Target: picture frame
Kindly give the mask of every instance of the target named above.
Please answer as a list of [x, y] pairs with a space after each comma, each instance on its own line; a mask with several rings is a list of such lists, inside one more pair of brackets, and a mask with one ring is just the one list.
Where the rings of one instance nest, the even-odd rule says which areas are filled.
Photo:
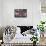
[[27, 9], [15, 9], [14, 12], [14, 17], [27, 17]]

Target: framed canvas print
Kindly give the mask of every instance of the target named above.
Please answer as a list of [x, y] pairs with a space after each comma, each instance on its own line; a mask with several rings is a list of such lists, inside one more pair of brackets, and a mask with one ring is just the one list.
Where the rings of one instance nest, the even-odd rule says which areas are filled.
[[17, 17], [27, 17], [27, 9], [15, 9], [14, 12], [14, 16]]

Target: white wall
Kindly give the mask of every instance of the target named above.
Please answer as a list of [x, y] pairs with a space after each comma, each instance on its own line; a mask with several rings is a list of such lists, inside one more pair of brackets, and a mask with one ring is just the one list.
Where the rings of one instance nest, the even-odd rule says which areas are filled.
[[33, 13], [32, 11], [33, 17], [33, 25], [34, 27], [37, 26], [37, 23], [38, 25], [41, 19], [41, 14], [40, 16], [41, 12], [40, 14], [41, 7], [41, 3], [40, 0], [33, 0], [32, 7], [32, 9]]
[[0, 0], [0, 27], [2, 24], [2, 0]]
[[[36, 26], [38, 23], [40, 19], [40, 0], [3, 0], [3, 22], [2, 20], [3, 24], [1, 24], [5, 26], [6, 25], [31, 25]], [[14, 18], [14, 9], [27, 9], [27, 18]]]

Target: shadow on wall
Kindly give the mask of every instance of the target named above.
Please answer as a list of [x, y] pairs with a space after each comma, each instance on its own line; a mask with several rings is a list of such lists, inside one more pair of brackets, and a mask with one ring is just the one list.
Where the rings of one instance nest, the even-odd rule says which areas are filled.
[[4, 27], [0, 27], [0, 40], [3, 40], [3, 37]]

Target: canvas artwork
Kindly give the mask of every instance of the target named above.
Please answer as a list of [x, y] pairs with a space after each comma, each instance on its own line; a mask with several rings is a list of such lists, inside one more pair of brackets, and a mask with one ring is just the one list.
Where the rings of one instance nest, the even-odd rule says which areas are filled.
[[15, 9], [14, 14], [15, 17], [27, 17], [27, 9]]

